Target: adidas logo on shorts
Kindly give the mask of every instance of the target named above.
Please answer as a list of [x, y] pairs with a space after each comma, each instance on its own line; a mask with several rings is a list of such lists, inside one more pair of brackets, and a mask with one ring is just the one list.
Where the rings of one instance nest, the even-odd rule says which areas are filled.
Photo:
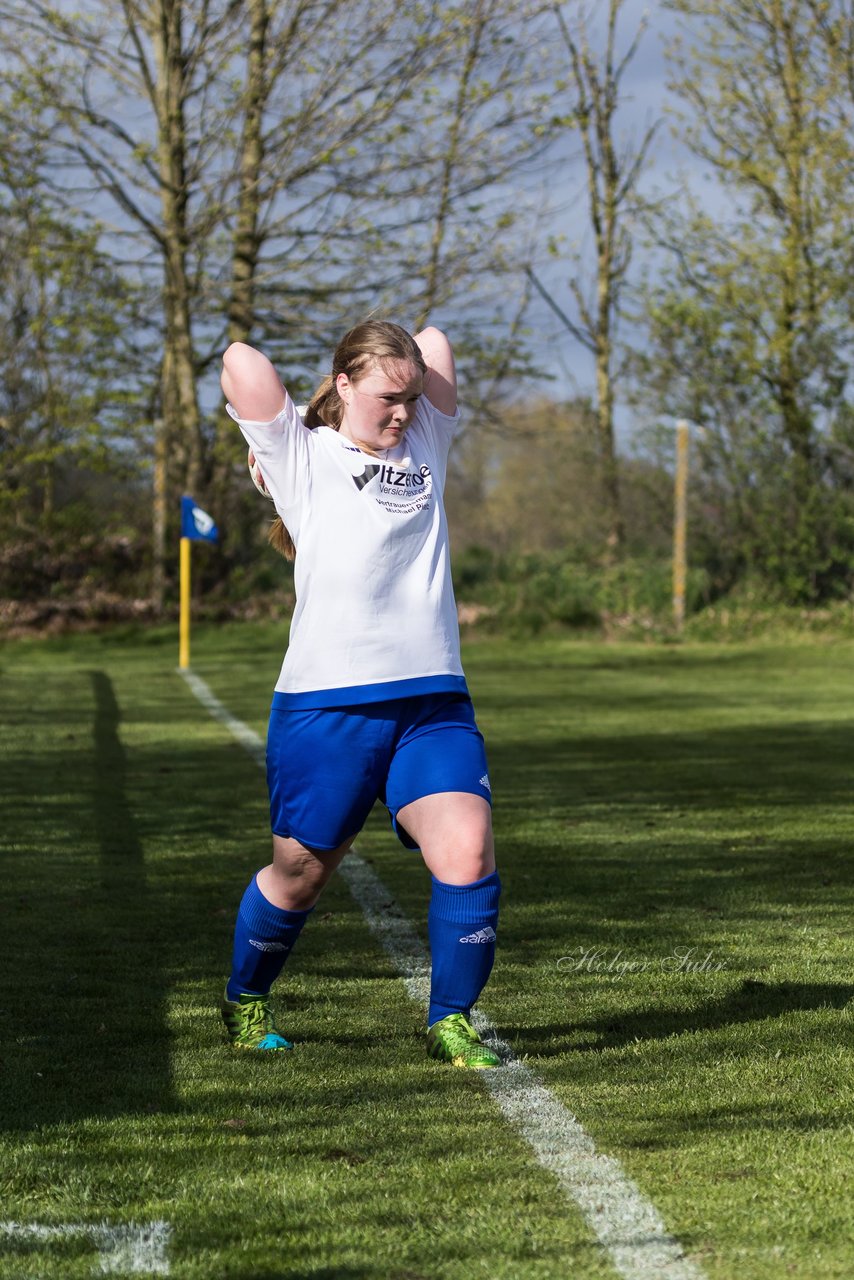
[[485, 944], [496, 940], [496, 932], [489, 926], [488, 926], [469, 935], [461, 937], [459, 943], [481, 944]]
[[491, 787], [489, 777], [485, 773], [479, 780], [479, 784], [487, 789], [491, 793]]

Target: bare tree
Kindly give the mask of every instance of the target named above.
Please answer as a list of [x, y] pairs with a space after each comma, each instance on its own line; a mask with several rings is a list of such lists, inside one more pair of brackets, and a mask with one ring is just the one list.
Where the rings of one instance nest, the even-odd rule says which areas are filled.
[[595, 407], [602, 483], [608, 515], [607, 546], [610, 553], [620, 552], [624, 537], [614, 425], [616, 331], [632, 257], [634, 225], [641, 203], [638, 187], [657, 126], [655, 122], [644, 130], [639, 141], [618, 142], [617, 113], [625, 104], [622, 84], [648, 24], [643, 18], [623, 54], [617, 50], [617, 28], [624, 0], [608, 0], [603, 49], [595, 51], [590, 34], [594, 16], [600, 17], [604, 5], [592, 10], [579, 0], [567, 5], [555, 4], [551, 7], [568, 60], [567, 89], [571, 119], [581, 139], [586, 175], [587, 213], [595, 251], [595, 269], [590, 280], [578, 257], [569, 285], [577, 315], [573, 318], [534, 272], [530, 272], [535, 287], [573, 338], [592, 355], [595, 366]]
[[[215, 86], [212, 68], [224, 59], [235, 36], [234, 4], [215, 17], [204, 2], [193, 8], [182, 0], [101, 0], [81, 16], [35, 0], [24, 5], [13, 3], [2, 6], [7, 73], [19, 93], [38, 107], [32, 121], [52, 162], [54, 195], [83, 226], [91, 216], [94, 197], [97, 214], [111, 218], [113, 254], [125, 271], [130, 257], [140, 278], [148, 280], [157, 304], [153, 322], [163, 335], [156, 456], [158, 472], [169, 461], [180, 468], [180, 487], [198, 490], [204, 472], [204, 440], [196, 379], [193, 328], [196, 287], [190, 248], [209, 231], [208, 212], [200, 198], [202, 179], [199, 123]], [[155, 565], [163, 565], [166, 522], [164, 509], [154, 506]], [[155, 474], [155, 503], [166, 503], [167, 491], [162, 474]], [[162, 595], [162, 572], [155, 573], [155, 595]]]
[[544, 91], [534, 77], [537, 29], [519, 25], [544, 7], [501, 0], [452, 5], [427, 0], [416, 7], [385, 0], [143, 0], [93, 0], [83, 15], [43, 0], [0, 0], [5, 70], [20, 97], [41, 104], [39, 140], [53, 160], [55, 195], [83, 226], [92, 210], [112, 223], [103, 244], [150, 290], [150, 324], [163, 343], [157, 402], [155, 560], [164, 557], [168, 507], [180, 487], [214, 495], [224, 514], [237, 451], [235, 433], [219, 414], [212, 431], [198, 389], [226, 340], [252, 338], [274, 351], [284, 344], [291, 380], [312, 377], [317, 355], [355, 314], [385, 304], [417, 321], [456, 292], [480, 298], [483, 284], [510, 270], [502, 241], [518, 215], [507, 175], [533, 160], [549, 139], [539, 124]]

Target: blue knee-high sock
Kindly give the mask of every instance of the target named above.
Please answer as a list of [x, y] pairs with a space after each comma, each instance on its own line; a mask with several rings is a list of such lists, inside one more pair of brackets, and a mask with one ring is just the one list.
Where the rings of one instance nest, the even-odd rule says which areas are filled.
[[468, 885], [450, 885], [433, 878], [428, 923], [432, 960], [431, 991], [428, 1026], [454, 1012], [468, 1013], [484, 988], [493, 965], [501, 883], [497, 871]]
[[299, 911], [278, 908], [267, 900], [257, 886], [257, 876], [249, 884], [241, 902], [235, 927], [232, 970], [227, 986], [227, 999], [236, 1001], [241, 991], [264, 995], [268, 993], [273, 982], [278, 976], [312, 909]]

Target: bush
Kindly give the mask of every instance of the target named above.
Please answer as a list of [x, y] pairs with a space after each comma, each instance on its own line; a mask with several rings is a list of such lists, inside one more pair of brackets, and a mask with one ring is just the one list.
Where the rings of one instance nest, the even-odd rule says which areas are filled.
[[[669, 560], [629, 558], [606, 568], [565, 553], [499, 556], [482, 548], [469, 548], [460, 558], [455, 575], [455, 586], [460, 604], [482, 606], [470, 615], [489, 629], [535, 635], [551, 627], [586, 631], [603, 629], [633, 633], [666, 632], [672, 629], [672, 568]], [[686, 615], [704, 605], [708, 591], [707, 575], [701, 570], [690, 571], [686, 588]], [[460, 610], [464, 619], [470, 614], [464, 607]]]
[[87, 534], [74, 538], [62, 535], [30, 537], [4, 543], [0, 548], [0, 598], [19, 601], [67, 597], [89, 591], [106, 590], [121, 595], [135, 596], [145, 592], [150, 571], [147, 562], [148, 549], [142, 539], [116, 535]]

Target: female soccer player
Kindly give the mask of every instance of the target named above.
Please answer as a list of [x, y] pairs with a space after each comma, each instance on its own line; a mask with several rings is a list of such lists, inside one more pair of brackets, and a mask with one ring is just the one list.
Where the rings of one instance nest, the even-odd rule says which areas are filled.
[[276, 1052], [293, 1047], [274, 1024], [268, 993], [327, 882], [349, 849], [378, 797], [385, 803], [402, 844], [419, 849], [433, 879], [428, 924], [433, 962], [426, 1052], [433, 1058], [467, 1068], [497, 1067], [500, 1060], [469, 1024], [470, 1011], [489, 977], [494, 957], [500, 883], [495, 865], [487, 762], [462, 670], [442, 495], [449, 449], [459, 426], [454, 358], [446, 335], [431, 327], [413, 337], [397, 325], [371, 320], [347, 332], [335, 352], [331, 375], [320, 385], [302, 419], [266, 356], [237, 342], [223, 356], [222, 388], [278, 513], [270, 539], [295, 559], [296, 603], [287, 651], [273, 698], [266, 754], [273, 840], [273, 861], [256, 874], [243, 896], [236, 924], [232, 970], [221, 1009], [230, 1041], [236, 1048]]

